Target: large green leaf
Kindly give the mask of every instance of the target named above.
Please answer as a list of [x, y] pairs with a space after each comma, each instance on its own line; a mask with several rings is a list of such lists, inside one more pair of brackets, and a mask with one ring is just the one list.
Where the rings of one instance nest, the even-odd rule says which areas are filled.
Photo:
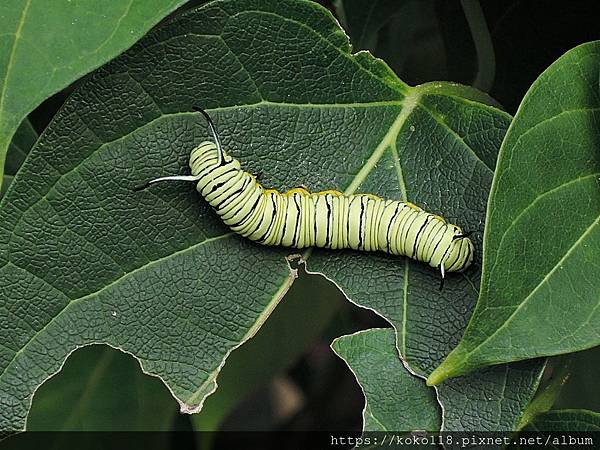
[[7, 149], [18, 126], [28, 113], [48, 97], [117, 55], [136, 41], [161, 19], [187, 0], [131, 0], [120, 2], [105, 0], [88, 0], [76, 2], [69, 0], [55, 0], [51, 3], [28, 0], [4, 0], [0, 6], [0, 183], [3, 175]]
[[[254, 338], [232, 354], [225, 364], [218, 378], [218, 387], [214, 395], [208, 398], [201, 412], [192, 416], [191, 420], [195, 430], [202, 431], [212, 431], [217, 430], [225, 417], [242, 401], [251, 393], [267, 383], [293, 362], [315, 342], [334, 315], [340, 308], [343, 298], [337, 289], [320, 277], [301, 274], [283, 300]], [[214, 434], [208, 433], [200, 437], [209, 441], [214, 439]]]
[[419, 430], [436, 431], [440, 429], [440, 414], [433, 390], [427, 388], [424, 382], [411, 375], [404, 367], [396, 352], [395, 345], [395, 334], [392, 328], [386, 329], [372, 329], [341, 337], [335, 340], [332, 345], [333, 350], [346, 362], [356, 377], [365, 395], [365, 406], [363, 410], [363, 431], [414, 431]]
[[485, 365], [581, 350], [600, 344], [600, 223], [600, 86], [599, 81], [600, 41], [578, 47], [568, 52], [545, 71], [532, 86], [524, 99], [503, 143], [489, 205], [484, 247], [482, 289], [477, 307], [461, 342], [429, 379], [431, 384]]
[[[197, 411], [216, 386], [215, 380], [230, 352], [250, 338], [268, 317], [294, 279], [284, 258], [290, 249], [260, 247], [228, 232], [190, 185], [172, 183], [134, 194], [131, 187], [148, 178], [186, 172], [188, 153], [207, 134], [205, 124], [189, 109], [200, 102], [217, 120], [225, 146], [252, 172], [261, 172], [264, 184], [282, 189], [304, 184], [314, 190], [336, 188], [348, 192], [372, 192], [389, 198], [410, 199], [472, 231], [480, 252], [487, 190], [490, 185], [495, 156], [510, 117], [495, 108], [473, 101], [487, 99], [478, 93], [456, 85], [438, 83], [409, 88], [382, 63], [364, 52], [351, 56], [347, 38], [327, 11], [308, 1], [234, 0], [214, 3], [181, 16], [152, 33], [130, 51], [90, 77], [68, 101], [36, 145], [0, 205], [0, 285], [2, 300], [0, 322], [0, 429], [22, 430], [34, 390], [58, 369], [71, 350], [92, 343], [106, 343], [136, 356], [145, 371], [165, 381], [185, 412]], [[478, 270], [448, 277], [444, 291], [438, 291], [439, 275], [428, 266], [381, 254], [315, 251], [308, 264], [335, 281], [354, 302], [378, 311], [396, 327], [399, 347], [416, 373], [426, 374], [458, 340], [477, 295]], [[489, 423], [507, 425], [518, 421], [518, 408], [503, 422], [480, 390], [507, 383], [513, 372], [509, 366], [478, 384], [467, 383], [447, 393], [475, 399]], [[507, 395], [528, 399], [537, 384], [540, 365], [535, 365], [504, 390]], [[462, 412], [445, 408], [445, 415]]]

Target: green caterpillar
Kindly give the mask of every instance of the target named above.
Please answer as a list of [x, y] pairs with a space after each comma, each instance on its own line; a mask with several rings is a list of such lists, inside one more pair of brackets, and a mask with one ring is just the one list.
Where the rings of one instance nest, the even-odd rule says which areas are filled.
[[257, 180], [255, 176], [242, 170], [240, 162], [223, 152], [214, 123], [205, 111], [195, 108], [205, 116], [214, 138], [214, 142], [203, 142], [191, 151], [190, 160], [191, 176], [164, 177], [152, 180], [136, 189], [143, 189], [154, 183], [169, 180], [191, 181], [197, 183], [197, 190], [213, 208], [230, 230], [261, 244], [299, 248], [314, 247], [386, 252], [391, 254], [407, 256], [439, 269], [443, 280], [446, 272], [462, 271], [472, 263], [474, 252], [473, 243], [460, 227], [446, 222], [442, 217], [426, 212], [412, 203], [384, 199], [371, 194], [344, 195], [340, 192], [331, 190], [313, 193], [299, 187], [282, 193], [272, 189], [265, 189]]

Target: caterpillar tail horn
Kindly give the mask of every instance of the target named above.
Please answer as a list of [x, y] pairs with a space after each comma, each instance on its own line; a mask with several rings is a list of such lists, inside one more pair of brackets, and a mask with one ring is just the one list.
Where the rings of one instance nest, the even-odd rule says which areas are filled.
[[144, 190], [154, 184], [159, 182], [168, 181], [179, 181], [194, 182], [199, 180], [199, 177], [195, 176], [187, 176], [184, 175], [180, 176], [170, 176], [162, 177], [150, 180], [140, 185], [133, 187], [131, 190], [135, 192]]
[[445, 269], [443, 263], [441, 263], [440, 266], [441, 279], [440, 282], [439, 290], [442, 291], [443, 289], [445, 277]]

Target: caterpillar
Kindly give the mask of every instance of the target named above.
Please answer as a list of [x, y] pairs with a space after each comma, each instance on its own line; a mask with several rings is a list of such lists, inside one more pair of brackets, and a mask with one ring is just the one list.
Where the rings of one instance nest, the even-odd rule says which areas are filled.
[[240, 162], [223, 151], [216, 127], [207, 112], [196, 106], [195, 110], [203, 114], [208, 123], [214, 142], [206, 141], [201, 143], [191, 151], [189, 162], [192, 175], [160, 177], [133, 189], [142, 190], [157, 182], [172, 180], [195, 182], [197, 190], [232, 231], [260, 244], [299, 248], [314, 247], [333, 249], [351, 249], [365, 251], [382, 251], [390, 254], [408, 256], [440, 270], [442, 287], [446, 272], [456, 272], [465, 270], [473, 261], [474, 247], [468, 233], [464, 233], [460, 227], [449, 223], [442, 217], [429, 213], [409, 202], [384, 199], [372, 194], [355, 194], [349, 195], [333, 190], [312, 193], [303, 188], [295, 188], [283, 193], [262, 187], [255, 176], [243, 170]]

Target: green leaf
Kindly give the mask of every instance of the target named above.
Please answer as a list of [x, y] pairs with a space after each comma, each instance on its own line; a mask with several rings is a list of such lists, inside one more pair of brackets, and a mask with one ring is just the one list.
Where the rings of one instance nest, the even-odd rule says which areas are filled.
[[483, 369], [472, 374], [447, 381], [434, 388], [438, 391], [439, 400], [444, 407], [444, 425], [442, 431], [514, 431], [522, 421], [539, 385], [543, 370], [545, 365], [537, 361], [532, 362], [523, 362]]
[[[217, 431], [223, 419], [248, 395], [265, 384], [291, 364], [316, 341], [335, 314], [340, 308], [343, 297], [335, 287], [321, 277], [307, 276], [301, 274], [281, 303], [255, 337], [231, 355], [226, 362], [218, 378], [218, 387], [215, 393], [207, 399], [202, 411], [191, 418], [194, 428], [199, 431]], [[200, 437], [212, 440], [215, 435], [209, 433]]]
[[159, 380], [142, 374], [139, 364], [129, 356], [105, 346], [90, 346], [77, 351], [68, 358], [61, 372], [46, 383], [36, 392], [27, 424], [28, 430], [35, 431], [145, 431], [171, 430], [173, 421], [178, 412], [177, 404]]
[[395, 331], [391, 329], [372, 329], [338, 338], [332, 343], [332, 349], [346, 362], [358, 381], [365, 395], [365, 406], [363, 410], [363, 431], [438, 431], [440, 427], [440, 414], [433, 390], [427, 388], [424, 382], [410, 374], [399, 358], [395, 348]]
[[108, 0], [73, 2], [69, 0], [56, 0], [51, 4], [29, 0], [6, 0], [0, 6], [0, 109], [0, 183], [3, 177], [7, 149], [13, 135], [24, 118], [45, 99], [117, 55], [130, 46], [166, 15], [186, 0], [133, 0], [118, 2]]
[[429, 379], [432, 384], [481, 366], [576, 351], [600, 344], [600, 279], [597, 275], [600, 264], [600, 156], [598, 138], [600, 131], [600, 93], [599, 76], [600, 42], [592, 42], [569, 51], [546, 70], [532, 86], [523, 101], [503, 144], [488, 209], [481, 294], [475, 311], [461, 342]]
[[6, 162], [6, 174], [1, 183], [2, 187], [0, 191], [0, 199], [4, 194], [14, 178], [14, 176], [22, 164], [38, 136], [28, 119], [25, 119], [18, 128], [13, 137], [9, 147], [9, 153]]
[[565, 432], [596, 432], [600, 431], [600, 414], [596, 412], [585, 410], [570, 410], [553, 410], [537, 416], [529, 426], [525, 428], [525, 431]]
[[[177, 17], [89, 78], [66, 103], [35, 146], [0, 206], [0, 343], [0, 429], [22, 430], [34, 390], [60, 368], [68, 353], [84, 345], [103, 342], [136, 356], [145, 371], [163, 379], [185, 412], [196, 412], [216, 386], [216, 379], [230, 353], [256, 333], [295, 278], [284, 258], [295, 250], [259, 246], [231, 234], [190, 185], [172, 183], [134, 194], [130, 188], [145, 180], [167, 174], [186, 173], [189, 151], [207, 136], [206, 124], [190, 108], [199, 103], [217, 120], [224, 144], [252, 173], [261, 172], [264, 185], [283, 189], [306, 185], [314, 191], [335, 188], [348, 192], [372, 192], [388, 198], [412, 200], [473, 232], [480, 253], [486, 198], [497, 150], [511, 117], [497, 109], [457, 96], [455, 85], [440, 83], [408, 88], [383, 63], [364, 52], [352, 56], [346, 36], [326, 10], [307, 1], [233, 0], [213, 3]], [[439, 274], [427, 266], [384, 254], [315, 251], [308, 264], [340, 285], [352, 300], [375, 310], [388, 319], [398, 331], [398, 345], [414, 371], [424, 374], [436, 365], [458, 339], [477, 296], [479, 277], [476, 269], [448, 277], [443, 292], [438, 291]], [[534, 394], [540, 364], [520, 374], [506, 392], [524, 399]], [[476, 399], [487, 414], [479, 384], [466, 383], [457, 394]], [[504, 383], [512, 372], [510, 367], [490, 378], [490, 383]], [[519, 422], [518, 409], [506, 423]]]

